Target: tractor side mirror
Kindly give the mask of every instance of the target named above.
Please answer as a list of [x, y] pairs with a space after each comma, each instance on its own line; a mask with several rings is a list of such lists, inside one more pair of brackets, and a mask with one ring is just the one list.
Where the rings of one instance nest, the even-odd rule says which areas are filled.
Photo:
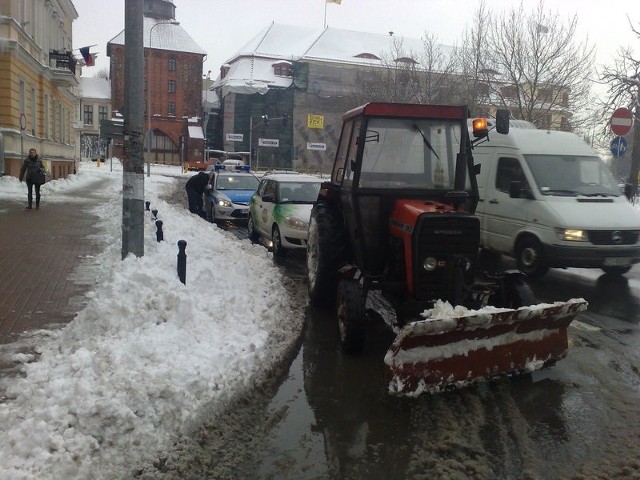
[[501, 134], [509, 134], [509, 129], [510, 111], [506, 109], [498, 109], [496, 113], [496, 131]]

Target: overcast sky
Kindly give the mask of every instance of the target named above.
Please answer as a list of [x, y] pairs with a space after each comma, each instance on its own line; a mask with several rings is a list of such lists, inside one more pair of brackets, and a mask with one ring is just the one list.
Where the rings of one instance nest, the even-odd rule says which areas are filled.
[[[427, 31], [436, 35], [442, 43], [451, 45], [459, 41], [479, 4], [480, 0], [342, 0], [341, 4], [325, 4], [325, 0], [173, 0], [176, 10], [176, 18], [187, 32], [208, 54], [202, 71], [211, 70], [212, 79], [217, 76], [220, 66], [259, 32], [272, 22], [321, 28], [324, 26], [326, 5], [326, 24], [331, 27], [374, 33], [386, 34], [392, 30], [396, 36], [421, 38]], [[546, 0], [547, 9], [559, 12], [563, 19], [578, 12], [580, 34], [596, 45], [599, 63], [608, 62], [620, 46], [637, 45], [636, 51], [640, 49], [640, 43], [629, 29], [627, 14], [635, 25], [640, 25], [640, 10], [637, 6], [637, 0], [610, 0], [606, 2], [591, 0]], [[98, 53], [97, 67], [86, 69], [83, 75], [92, 76], [100, 69], [107, 68], [106, 43], [124, 28], [124, 16], [125, 0], [112, 0], [101, 2], [93, 0], [73, 0], [79, 15], [73, 26], [73, 47], [77, 48], [96, 44], [90, 51]], [[492, 0], [485, 3], [492, 11], [500, 11], [520, 3], [516, 0]], [[537, 6], [537, 1], [526, 0], [525, 4], [531, 8]]]

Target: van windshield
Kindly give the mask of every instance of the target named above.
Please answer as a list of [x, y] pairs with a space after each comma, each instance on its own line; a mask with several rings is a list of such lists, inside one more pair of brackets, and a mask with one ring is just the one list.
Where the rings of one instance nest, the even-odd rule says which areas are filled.
[[579, 195], [590, 196], [620, 196], [621, 194], [616, 182], [606, 166], [599, 157], [591, 156], [546, 155], [525, 155], [525, 159], [542, 195], [575, 196]]

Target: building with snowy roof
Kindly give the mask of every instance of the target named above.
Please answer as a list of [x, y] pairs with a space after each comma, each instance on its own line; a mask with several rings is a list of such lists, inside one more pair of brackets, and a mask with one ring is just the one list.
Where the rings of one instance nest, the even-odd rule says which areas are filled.
[[[423, 48], [422, 40], [330, 28], [321, 29], [272, 23], [241, 48], [221, 67], [220, 74], [212, 88], [219, 95], [222, 121], [221, 145], [216, 147], [228, 151], [251, 151], [253, 168], [292, 168], [307, 171], [329, 171], [333, 162], [344, 112], [356, 106], [358, 101], [353, 94], [359, 75], [367, 69], [386, 66], [390, 62], [418, 63], [411, 57], [411, 52], [420, 52]], [[391, 58], [392, 52], [398, 52], [399, 43], [406, 54], [401, 58]], [[260, 139], [277, 139], [279, 142], [265, 142]]]
[[[143, 34], [145, 64], [144, 68], [145, 122], [146, 137], [145, 142], [145, 162], [177, 165], [204, 161], [204, 136], [202, 132], [202, 93], [203, 61], [206, 53], [189, 35], [175, 18], [175, 5], [169, 0], [145, 0]], [[110, 58], [111, 94], [113, 110], [123, 113], [125, 106], [124, 60], [125, 56], [125, 34], [124, 30], [107, 42], [107, 54]]]

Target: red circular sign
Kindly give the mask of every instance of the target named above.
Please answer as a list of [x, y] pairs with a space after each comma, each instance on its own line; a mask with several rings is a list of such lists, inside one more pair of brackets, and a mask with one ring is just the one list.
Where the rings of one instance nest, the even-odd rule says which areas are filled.
[[626, 108], [619, 108], [614, 111], [610, 121], [611, 127], [614, 133], [619, 136], [623, 136], [627, 134], [631, 130], [632, 122], [632, 114], [630, 110]]

